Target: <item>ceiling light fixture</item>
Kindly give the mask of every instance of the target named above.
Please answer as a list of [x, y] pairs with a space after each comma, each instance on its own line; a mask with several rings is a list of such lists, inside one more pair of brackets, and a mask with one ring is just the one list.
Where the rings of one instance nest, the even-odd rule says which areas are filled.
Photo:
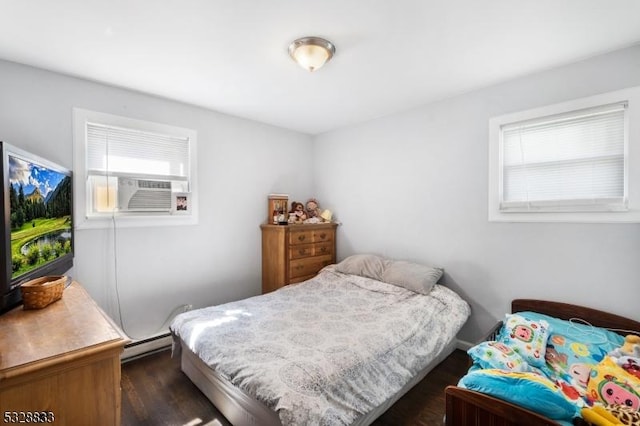
[[335, 53], [335, 46], [327, 40], [317, 37], [306, 37], [295, 40], [291, 43], [288, 50], [290, 55], [300, 66], [309, 71], [312, 72], [322, 67], [326, 62], [330, 60]]

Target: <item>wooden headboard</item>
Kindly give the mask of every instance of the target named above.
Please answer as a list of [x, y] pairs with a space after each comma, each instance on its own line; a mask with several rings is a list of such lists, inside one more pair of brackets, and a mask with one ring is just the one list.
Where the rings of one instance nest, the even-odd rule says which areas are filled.
[[607, 312], [591, 308], [565, 303], [531, 299], [516, 299], [512, 301], [511, 310], [512, 313], [524, 311], [533, 311], [565, 320], [576, 318], [584, 320], [594, 326], [610, 329], [615, 332], [624, 336], [628, 334], [632, 331], [636, 334], [640, 335], [640, 322]]

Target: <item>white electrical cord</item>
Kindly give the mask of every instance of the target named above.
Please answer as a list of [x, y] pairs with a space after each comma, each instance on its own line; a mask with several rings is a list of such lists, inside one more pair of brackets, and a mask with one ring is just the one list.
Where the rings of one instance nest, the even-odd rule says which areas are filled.
[[[131, 335], [127, 330], [124, 323], [121, 306], [119, 289], [118, 270], [117, 241], [117, 227], [116, 222], [115, 211], [113, 208], [111, 212], [113, 239], [113, 256], [114, 260], [113, 264], [114, 268], [114, 285], [116, 296], [119, 324], [126, 337], [132, 340], [143, 340], [152, 336], [154, 336], [165, 330], [172, 319], [179, 313], [185, 312], [191, 309], [192, 305], [185, 304], [175, 307], [169, 314], [164, 322], [155, 331], [148, 335], [139, 337]], [[107, 128], [106, 139], [106, 149], [107, 153], [106, 158], [106, 168], [107, 172], [106, 176], [107, 182], [107, 206], [111, 206], [109, 186], [109, 137], [109, 131]]]
[[174, 317], [178, 314], [189, 310], [193, 307], [188, 304], [179, 305], [172, 310], [162, 324], [153, 332], [146, 336], [132, 336], [126, 329], [123, 318], [120, 299], [118, 274], [117, 251], [117, 230], [115, 217], [112, 213], [113, 233], [113, 246], [114, 268], [114, 286], [116, 295], [119, 323], [122, 330], [129, 339], [134, 340], [143, 340], [164, 331]]

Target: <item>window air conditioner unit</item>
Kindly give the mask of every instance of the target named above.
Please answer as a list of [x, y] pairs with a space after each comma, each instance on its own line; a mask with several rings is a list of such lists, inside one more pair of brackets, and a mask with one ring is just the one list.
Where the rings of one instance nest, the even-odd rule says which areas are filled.
[[171, 182], [167, 181], [145, 180], [141, 179], [118, 177], [118, 209], [122, 212], [167, 212], [171, 211]]

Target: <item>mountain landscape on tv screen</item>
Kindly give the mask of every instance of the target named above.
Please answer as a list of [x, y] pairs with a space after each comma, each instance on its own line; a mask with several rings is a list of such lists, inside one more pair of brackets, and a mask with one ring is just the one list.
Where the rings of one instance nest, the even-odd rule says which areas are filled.
[[71, 220], [71, 194], [72, 189], [70, 176], [9, 155], [10, 207], [12, 278], [15, 278], [71, 252], [72, 225]]

